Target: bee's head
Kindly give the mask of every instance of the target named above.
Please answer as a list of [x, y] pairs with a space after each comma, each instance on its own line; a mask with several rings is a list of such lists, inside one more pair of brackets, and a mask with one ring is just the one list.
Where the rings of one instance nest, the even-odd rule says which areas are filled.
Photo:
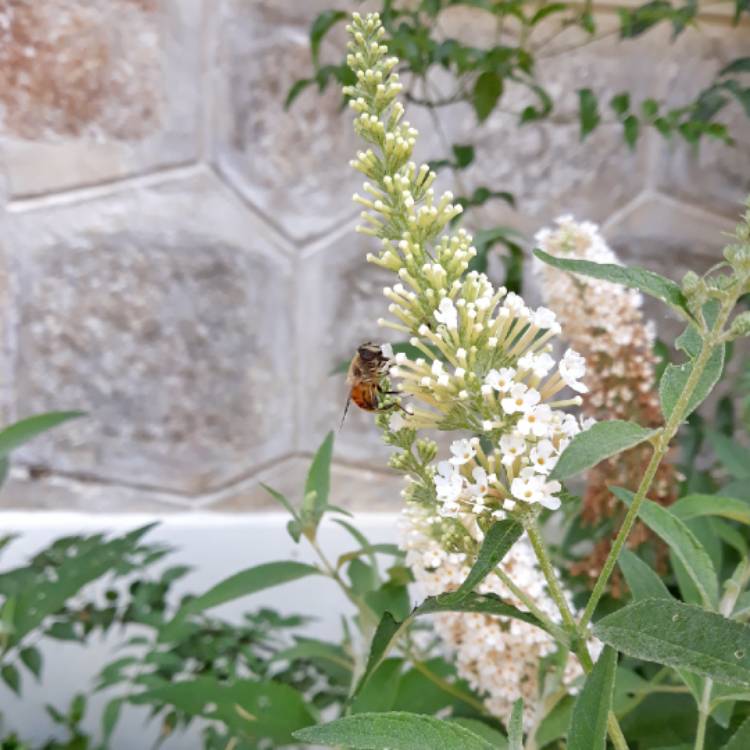
[[361, 359], [366, 362], [370, 362], [379, 360], [383, 358], [381, 347], [373, 342], [366, 342], [358, 347], [358, 354]]

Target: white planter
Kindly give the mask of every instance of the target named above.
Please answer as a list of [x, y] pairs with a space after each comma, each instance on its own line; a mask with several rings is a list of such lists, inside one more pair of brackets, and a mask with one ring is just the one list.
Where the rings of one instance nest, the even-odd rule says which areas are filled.
[[[73, 513], [0, 513], [2, 534], [13, 533], [20, 535], [2, 554], [0, 571], [23, 563], [33, 554], [60, 536], [98, 532], [123, 532], [157, 520], [160, 524], [144, 539], [163, 542], [176, 549], [161, 566], [192, 565], [194, 570], [174, 586], [176, 597], [188, 592], [199, 593], [239, 570], [265, 562], [288, 559], [314, 563], [314, 554], [304, 540], [295, 546], [285, 529], [289, 516], [280, 513], [250, 514], [187, 513], [158, 517], [132, 514], [88, 515]], [[114, 628], [105, 639], [94, 637], [84, 646], [45, 639], [40, 645], [44, 660], [42, 683], [36, 684], [24, 669], [22, 698], [16, 698], [4, 684], [0, 685], [0, 709], [6, 720], [4, 731], [15, 729], [22, 738], [39, 743], [58, 732], [43, 707], [47, 703], [64, 710], [77, 692], [88, 692], [97, 672], [113, 658], [113, 648], [124, 641], [128, 634]], [[304, 632], [318, 638], [337, 639], [340, 634], [340, 614], [353, 612], [351, 606], [331, 581], [313, 576], [247, 597], [215, 609], [216, 614], [237, 619], [241, 613], [266, 606], [287, 614], [299, 613], [317, 618]], [[144, 725], [146, 712], [130, 708], [124, 711], [111, 746], [112, 750], [141, 750], [151, 745], [159, 728], [154, 724]], [[397, 541], [396, 514], [359, 514], [354, 523], [373, 543]], [[337, 524], [325, 521], [320, 530], [320, 542], [330, 559], [358, 547], [348, 533]], [[95, 696], [90, 702], [84, 727], [98, 737], [100, 716], [109, 696]], [[197, 732], [173, 737], [162, 746], [167, 750], [193, 750], [201, 747]]]

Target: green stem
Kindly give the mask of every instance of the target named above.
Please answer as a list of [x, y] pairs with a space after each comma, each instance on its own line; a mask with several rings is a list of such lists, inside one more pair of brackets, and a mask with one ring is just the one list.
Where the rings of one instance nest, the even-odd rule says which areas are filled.
[[713, 684], [713, 680], [709, 678], [705, 678], [704, 688], [699, 706], [699, 712], [694, 750], [704, 750], [707, 721], [710, 711], [710, 701]]
[[[529, 513], [524, 523], [525, 529], [537, 557], [538, 562], [547, 582], [549, 591], [559, 610], [564, 623], [573, 640], [574, 651], [578, 657], [584, 670], [588, 674], [594, 666], [585, 639], [580, 637], [577, 624], [559, 583], [537, 523], [535, 515]], [[609, 736], [616, 750], [628, 750], [628, 745], [614, 713], [610, 710], [607, 722]]]
[[731, 300], [723, 303], [714, 325], [703, 339], [700, 351], [693, 361], [690, 374], [680, 395], [664, 427], [657, 437], [651, 458], [603, 567], [581, 618], [579, 626], [582, 632], [589, 623], [602, 596], [621, 552], [636, 520], [642, 504], [650, 488], [659, 466], [669, 449], [670, 443], [687, 415], [691, 398], [715, 349], [720, 344], [723, 328], [736, 300]]
[[568, 634], [552, 621], [538, 606], [530, 596], [516, 585], [510, 577], [501, 567], [497, 567], [493, 572], [510, 591], [515, 596], [519, 599], [530, 612], [538, 618], [548, 632], [559, 641], [569, 646], [569, 638]]

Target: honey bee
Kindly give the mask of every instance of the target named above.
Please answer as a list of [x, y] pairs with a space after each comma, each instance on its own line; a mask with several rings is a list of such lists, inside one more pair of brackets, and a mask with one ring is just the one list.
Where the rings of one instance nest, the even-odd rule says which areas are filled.
[[381, 382], [388, 368], [390, 361], [384, 354], [380, 345], [370, 342], [366, 342], [358, 347], [357, 351], [350, 364], [347, 375], [347, 384], [350, 389], [341, 422], [342, 426], [352, 401], [361, 409], [372, 412], [379, 411], [388, 411], [394, 408], [399, 408], [405, 411], [399, 403], [395, 402], [382, 407], [380, 403], [380, 397], [387, 395], [395, 395], [396, 391], [387, 391], [383, 389]]

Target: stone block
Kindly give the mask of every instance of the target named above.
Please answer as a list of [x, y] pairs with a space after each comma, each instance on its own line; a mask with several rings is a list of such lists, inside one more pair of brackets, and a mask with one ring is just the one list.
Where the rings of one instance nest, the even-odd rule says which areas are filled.
[[204, 6], [201, 0], [103, 0], [97, 3], [61, 0], [11, 1], [0, 6], [0, 150], [10, 198], [101, 182], [195, 160], [199, 151], [200, 128], [202, 35]]
[[89, 201], [40, 206], [6, 217], [4, 239], [14, 258], [13, 285], [17, 315], [14, 388], [18, 417], [53, 409], [83, 409], [90, 416], [62, 427], [19, 452], [25, 462], [58, 472], [189, 494], [216, 489], [285, 452], [293, 437], [293, 398], [290, 270], [276, 239], [215, 178], [198, 171], [190, 177], [108, 195]]

